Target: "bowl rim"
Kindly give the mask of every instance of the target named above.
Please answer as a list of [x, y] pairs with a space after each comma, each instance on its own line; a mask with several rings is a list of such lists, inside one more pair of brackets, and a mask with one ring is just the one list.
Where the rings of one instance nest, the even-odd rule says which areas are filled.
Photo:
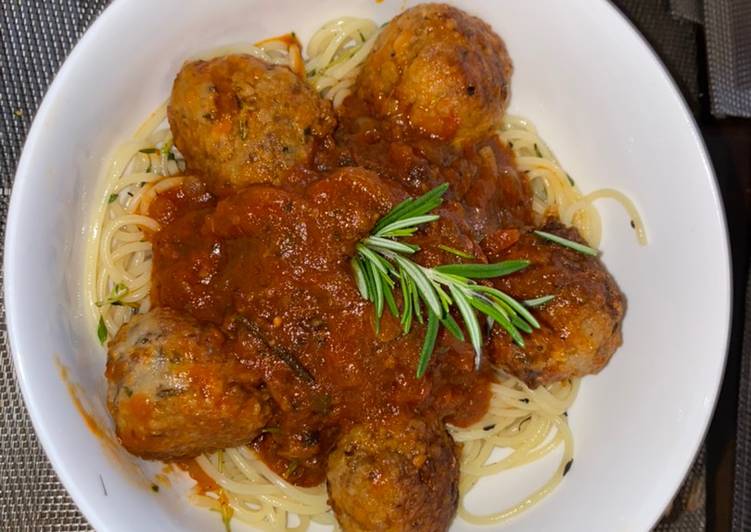
[[[100, 510], [85, 496], [71, 464], [66, 463], [52, 434], [41, 421], [41, 412], [45, 407], [37, 398], [27, 374], [27, 369], [19, 352], [25, 334], [18, 327], [15, 317], [15, 301], [22, 295], [17, 292], [14, 282], [20, 262], [17, 256], [23, 233], [19, 219], [30, 181], [29, 172], [45, 119], [57, 95], [78, 63], [83, 49], [88, 48], [117, 16], [126, 4], [125, 0], [113, 0], [97, 17], [81, 37], [67, 56], [46, 91], [26, 136], [14, 176], [6, 223], [3, 262], [3, 295], [6, 311], [6, 327], [15, 376], [38, 440], [59, 479], [86, 519], [96, 530], [107, 530], [109, 526]], [[681, 475], [673, 478], [671, 492], [665, 492], [662, 500], [645, 504], [642, 513], [645, 530], [653, 527], [682, 484], [704, 441], [716, 408], [728, 358], [734, 293], [732, 261], [727, 218], [715, 171], [700, 129], [677, 84], [664, 63], [645, 37], [626, 15], [609, 0], [600, 1], [638, 37], [680, 103], [682, 114], [699, 149], [701, 160], [708, 175], [712, 201], [720, 214], [722, 233], [721, 246], [724, 251], [721, 258], [725, 264], [725, 285], [721, 288], [727, 296], [727, 304], [723, 311], [723, 331], [722, 360], [718, 365], [711, 393], [712, 404], [701, 421], [702, 430], [696, 432], [696, 437], [687, 448], [693, 449], [691, 457], [682, 467]]]

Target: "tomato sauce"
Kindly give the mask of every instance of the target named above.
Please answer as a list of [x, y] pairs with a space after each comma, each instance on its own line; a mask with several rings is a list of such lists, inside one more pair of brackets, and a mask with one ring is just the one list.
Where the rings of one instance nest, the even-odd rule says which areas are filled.
[[356, 101], [344, 109], [339, 146], [317, 154], [311, 167], [297, 170], [283, 186], [252, 185], [218, 201], [208, 193], [197, 178], [187, 178], [183, 186], [158, 196], [149, 211], [164, 227], [153, 238], [152, 298], [155, 304], [172, 307], [219, 326], [227, 337], [226, 346], [263, 385], [274, 403], [272, 420], [251, 445], [274, 471], [300, 486], [312, 486], [324, 481], [327, 457], [341, 432], [361, 420], [401, 414], [432, 416], [463, 427], [479, 420], [488, 409], [492, 371], [486, 363], [475, 369], [472, 347], [441, 330], [426, 376], [415, 377], [425, 329], [419, 323], [404, 335], [398, 319], [385, 311], [377, 328], [373, 306], [359, 295], [350, 266], [357, 242], [367, 236], [378, 219], [404, 198], [422, 193], [445, 181], [451, 185], [444, 204], [437, 210], [442, 219], [421, 230], [412, 240], [421, 247], [414, 260], [427, 266], [460, 260], [437, 246], [442, 245], [467, 251], [479, 262], [486, 261], [479, 244], [483, 237], [501, 227], [517, 227], [529, 222], [529, 196], [525, 181], [516, 174], [511, 154], [494, 138], [462, 150], [428, 139], [399, 138], [371, 119], [359, 118]]

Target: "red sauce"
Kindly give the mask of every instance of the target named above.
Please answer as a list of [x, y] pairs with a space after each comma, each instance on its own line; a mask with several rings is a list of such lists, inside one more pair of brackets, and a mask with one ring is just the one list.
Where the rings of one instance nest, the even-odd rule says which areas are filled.
[[277, 36], [268, 38], [257, 42], [255, 46], [260, 46], [267, 43], [274, 42], [282, 42], [288, 46], [297, 45], [295, 46], [301, 47], [301, 43], [294, 32], [290, 33], [284, 34]]
[[196, 483], [195, 488], [200, 495], [209, 492], [219, 493], [220, 488], [212, 478], [207, 475], [197, 462], [193, 459], [192, 459], [173, 462], [175, 465], [187, 473]]
[[92, 434], [99, 438], [102, 443], [111, 446], [113, 444], [112, 439], [107, 432], [103, 429], [97, 419], [84, 406], [79, 396], [79, 391], [76, 385], [70, 381], [67, 368], [56, 359], [61, 378], [65, 384], [68, 390], [70, 396], [76, 409], [82, 418], [85, 424]]
[[[488, 365], [475, 370], [472, 348], [441, 331], [427, 374], [419, 380], [415, 375], [425, 328], [417, 324], [404, 336], [398, 320], [385, 312], [378, 333], [374, 327], [374, 307], [359, 296], [349, 264], [357, 243], [396, 202], [447, 181], [451, 186], [440, 212], [442, 219], [414, 237], [422, 249], [414, 258], [425, 265], [458, 261], [457, 257], [438, 248], [439, 243], [471, 252], [479, 262], [485, 260], [478, 242], [496, 228], [523, 225], [529, 217], [528, 192], [513, 167], [512, 156], [493, 138], [461, 151], [435, 141], [387, 136], [371, 121], [357, 119], [355, 107], [338, 142], [340, 148], [318, 154], [314, 165], [281, 187], [254, 185], [219, 201], [209, 195], [197, 180], [187, 180], [185, 185], [160, 196], [152, 203], [150, 212], [164, 227], [153, 237], [154, 253], [152, 296], [155, 303], [184, 311], [201, 320], [219, 325], [227, 336], [226, 345], [262, 383], [275, 403], [275, 413], [263, 434], [250, 443], [272, 469], [295, 484], [310, 487], [324, 480], [326, 459], [341, 432], [360, 420], [399, 414], [434, 416], [462, 427], [479, 420], [488, 408], [492, 375]], [[202, 482], [206, 481], [193, 461], [179, 464]], [[336, 170], [337, 165], [370, 167], [378, 173], [361, 170]]]

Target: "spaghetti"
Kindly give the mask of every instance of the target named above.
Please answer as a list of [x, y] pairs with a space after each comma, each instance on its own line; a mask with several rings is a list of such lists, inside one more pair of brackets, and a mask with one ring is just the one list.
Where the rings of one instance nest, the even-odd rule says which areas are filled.
[[583, 196], [572, 177], [562, 169], [552, 151], [539, 135], [534, 125], [528, 121], [518, 117], [506, 115], [498, 131], [499, 136], [514, 153], [517, 168], [527, 176], [533, 193], [532, 207], [537, 223], [541, 225], [547, 218], [557, 216], [564, 225], [576, 227], [580, 233], [591, 246], [598, 247], [601, 239], [601, 225], [600, 216], [592, 204], [599, 199], [610, 198], [621, 204], [630, 218], [638, 240], [641, 245], [647, 244], [645, 228], [640, 215], [632, 201], [620, 191], [607, 188], [598, 190]]
[[148, 216], [148, 206], [156, 194], [181, 184], [183, 179], [178, 175], [184, 168], [184, 162], [175, 155], [168, 127], [160, 127], [166, 117], [166, 104], [162, 104], [145, 122], [131, 140], [125, 143], [116, 150], [106, 170], [104, 193], [97, 205], [91, 230], [87, 256], [86, 281], [89, 307], [92, 315], [99, 323], [99, 336], [110, 337], [136, 312], [148, 312], [151, 271], [151, 245], [146, 237], [148, 232], [156, 232], [160, 228], [158, 222]]
[[[455, 441], [462, 443], [459, 517], [472, 524], [492, 524], [520, 513], [551, 492], [569, 470], [573, 454], [573, 438], [567, 422], [567, 410], [576, 397], [579, 380], [561, 382], [532, 390], [519, 380], [499, 373], [497, 383], [492, 385], [491, 408], [481, 422], [470, 428], [448, 427]], [[93, 322], [98, 322], [100, 341], [112, 336], [136, 312], [148, 312], [152, 254], [148, 234], [160, 230], [159, 223], [148, 215], [149, 205], [159, 193], [181, 185], [185, 162], [174, 147], [166, 118], [166, 102], [153, 112], [133, 137], [114, 152], [103, 177], [104, 191], [96, 207], [91, 226], [86, 272], [87, 297]], [[194, 493], [191, 497], [194, 503], [256, 527], [271, 530], [305, 530], [312, 523], [336, 525], [335, 519], [329, 507], [325, 487], [301, 488], [290, 484], [269, 469], [248, 447], [239, 447], [201, 456], [195, 461], [220, 488], [214, 492]], [[307, 43], [307, 60], [303, 61], [300, 45], [293, 33], [251, 45], [242, 44], [223, 47], [194, 57], [204, 59], [230, 53], [245, 53], [270, 63], [286, 65], [306, 79], [337, 108], [349, 94], [365, 58], [373, 47], [381, 29], [374, 21], [345, 17], [324, 24]], [[557, 214], [564, 224], [576, 226], [587, 241], [595, 246], [600, 242], [601, 221], [592, 203], [606, 197], [620, 202], [631, 218], [640, 243], [646, 243], [643, 222], [630, 199], [615, 190], [602, 189], [583, 196], [530, 122], [508, 115], [498, 129], [498, 135], [514, 152], [518, 169], [527, 175], [533, 192], [533, 208], [537, 223]], [[561, 460], [544, 485], [515, 505], [491, 515], [476, 515], [465, 508], [464, 497], [481, 478], [536, 461], [562, 446]], [[506, 449], [506, 455], [494, 461], [491, 455], [495, 449]]]

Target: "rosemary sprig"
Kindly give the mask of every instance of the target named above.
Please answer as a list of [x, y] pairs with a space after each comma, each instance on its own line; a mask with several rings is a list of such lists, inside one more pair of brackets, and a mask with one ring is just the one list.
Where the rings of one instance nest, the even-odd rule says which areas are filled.
[[[427, 314], [427, 326], [416, 374], [419, 379], [424, 375], [435, 347], [440, 326], [461, 341], [465, 341], [465, 333], [451, 314], [452, 308], [457, 310], [475, 354], [475, 365], [479, 368], [483, 339], [483, 334], [478, 313], [487, 317], [488, 329], [497, 323], [519, 346], [524, 347], [523, 333], [530, 333], [541, 326], [523, 304], [496, 288], [478, 284], [475, 280], [495, 278], [511, 274], [527, 267], [530, 263], [525, 260], [512, 260], [491, 264], [451, 264], [428, 268], [414, 262], [408, 257], [419, 250], [419, 246], [397, 240], [413, 235], [420, 225], [437, 220], [440, 216], [429, 213], [441, 204], [448, 185], [444, 184], [417, 198], [409, 198], [398, 205], [376, 223], [372, 233], [356, 246], [357, 253], [351, 263], [358, 288], [362, 296], [374, 304], [376, 332], [380, 327], [380, 320], [386, 307], [396, 317], [400, 318], [403, 333], [407, 335], [415, 322], [424, 323], [423, 314]], [[398, 283], [401, 290], [401, 311], [397, 306], [394, 291]]]

